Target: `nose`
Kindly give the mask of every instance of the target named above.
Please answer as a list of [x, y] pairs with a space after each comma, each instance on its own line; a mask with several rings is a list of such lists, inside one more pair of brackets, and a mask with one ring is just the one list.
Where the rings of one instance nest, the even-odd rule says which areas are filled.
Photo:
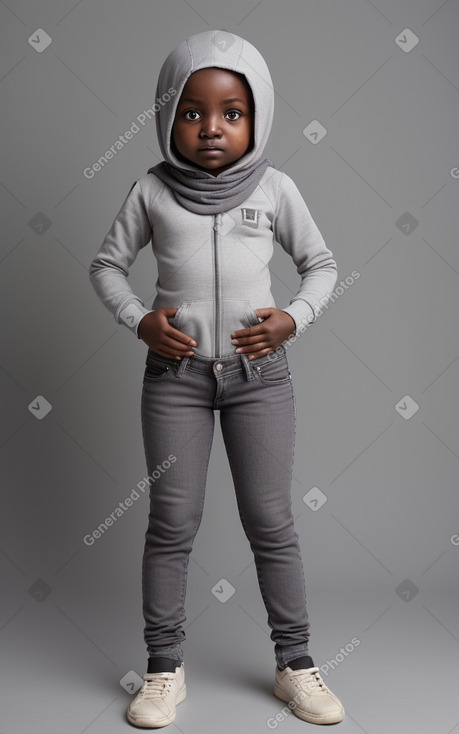
[[209, 138], [217, 137], [221, 137], [222, 132], [218, 116], [216, 115], [206, 115], [202, 120], [200, 133], [200, 137]]

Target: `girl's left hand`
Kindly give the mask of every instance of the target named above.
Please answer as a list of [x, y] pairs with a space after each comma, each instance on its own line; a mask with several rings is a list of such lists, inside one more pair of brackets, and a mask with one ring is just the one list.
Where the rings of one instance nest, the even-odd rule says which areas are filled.
[[249, 360], [263, 356], [276, 349], [289, 338], [293, 336], [296, 328], [294, 319], [286, 312], [276, 308], [263, 308], [254, 310], [257, 316], [264, 319], [260, 324], [246, 329], [240, 329], [231, 334], [231, 341], [237, 347], [236, 353], [247, 353]]

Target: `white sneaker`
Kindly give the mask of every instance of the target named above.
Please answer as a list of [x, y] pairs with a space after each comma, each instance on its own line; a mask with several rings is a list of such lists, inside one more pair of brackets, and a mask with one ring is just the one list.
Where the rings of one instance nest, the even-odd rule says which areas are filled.
[[180, 667], [176, 668], [174, 673], [170, 672], [147, 673], [143, 675], [144, 682], [139, 692], [130, 704], [127, 710], [127, 718], [130, 723], [138, 727], [153, 728], [160, 728], [173, 722], [176, 717], [176, 705], [185, 699], [186, 693], [184, 663], [182, 662]]
[[345, 711], [340, 701], [325, 684], [320, 675], [318, 666], [305, 669], [292, 670], [288, 665], [282, 672], [276, 665], [274, 694], [283, 701], [290, 702], [294, 714], [299, 718], [310, 723], [327, 724], [340, 722], [344, 717]]

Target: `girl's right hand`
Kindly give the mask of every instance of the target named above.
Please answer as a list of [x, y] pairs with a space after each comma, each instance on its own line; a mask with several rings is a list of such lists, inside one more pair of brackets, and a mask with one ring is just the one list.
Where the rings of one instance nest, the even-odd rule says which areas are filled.
[[175, 359], [180, 359], [185, 356], [193, 356], [194, 352], [190, 347], [197, 347], [196, 341], [192, 338], [170, 325], [168, 318], [172, 317], [177, 313], [178, 308], [169, 308], [160, 308], [152, 312], [146, 313], [139, 323], [137, 332], [139, 337], [147, 344], [150, 349], [165, 357]]

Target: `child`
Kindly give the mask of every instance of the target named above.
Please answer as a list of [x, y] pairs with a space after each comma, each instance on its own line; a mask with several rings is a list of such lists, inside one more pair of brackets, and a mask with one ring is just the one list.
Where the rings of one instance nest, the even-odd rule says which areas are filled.
[[[170, 724], [176, 718], [176, 705], [186, 697], [182, 646], [187, 569], [193, 541], [200, 524], [214, 424], [214, 410], [219, 410], [222, 433], [234, 482], [240, 519], [254, 555], [261, 594], [267, 611], [276, 662], [274, 694], [284, 702], [294, 701], [294, 714], [306, 721], [321, 724], [341, 721], [345, 713], [340, 702], [325, 685], [308, 652], [309, 631], [303, 566], [291, 509], [291, 484], [296, 418], [293, 385], [284, 344], [314, 320], [337, 279], [336, 264], [293, 181], [262, 156], [273, 118], [274, 94], [269, 71], [260, 53], [248, 41], [223, 31], [209, 31], [195, 35], [179, 45], [164, 62], [157, 85], [157, 132], [164, 160], [134, 184], [90, 267], [90, 280], [98, 296], [115, 317], [148, 345], [140, 411], [148, 474], [160, 474], [150, 488], [150, 510], [142, 567], [144, 634], [149, 658], [143, 686], [127, 710], [128, 722], [140, 727], [157, 728]], [[300, 288], [287, 307], [277, 310], [270, 288], [269, 263], [276, 240], [292, 258], [301, 277]], [[139, 251], [151, 241], [158, 268], [155, 300], [149, 310], [132, 291], [126, 277]]]

